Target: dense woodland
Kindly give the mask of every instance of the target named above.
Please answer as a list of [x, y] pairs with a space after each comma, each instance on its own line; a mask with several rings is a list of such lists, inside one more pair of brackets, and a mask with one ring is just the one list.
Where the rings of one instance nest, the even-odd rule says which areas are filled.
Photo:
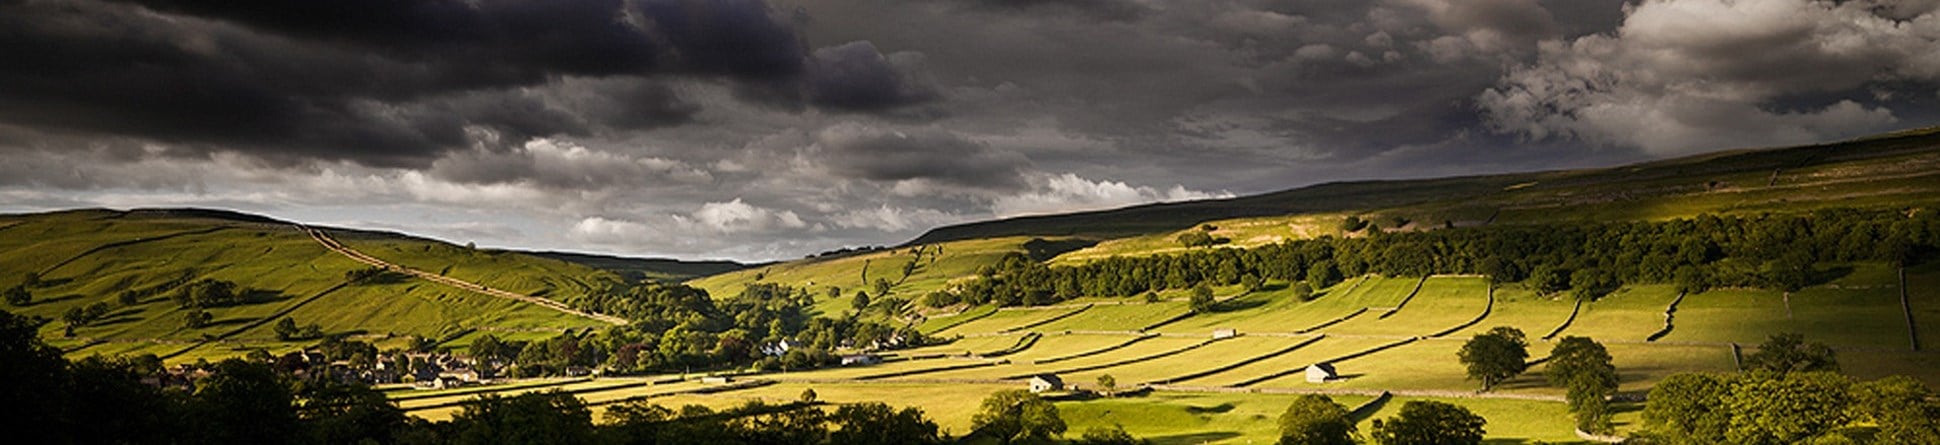
[[[1596, 298], [1629, 283], [1674, 283], [1687, 292], [1719, 287], [1758, 287], [1793, 290], [1831, 277], [1835, 270], [1821, 270], [1820, 264], [1860, 261], [1883, 261], [1903, 264], [1931, 257], [1940, 245], [1940, 215], [1929, 209], [1879, 211], [1838, 209], [1802, 214], [1770, 214], [1751, 216], [1704, 216], [1669, 221], [1473, 227], [1391, 232], [1363, 222], [1353, 236], [1295, 240], [1254, 248], [1201, 248], [1185, 254], [1111, 258], [1076, 266], [1048, 266], [1018, 253], [980, 271], [981, 279], [923, 299], [931, 305], [995, 303], [1006, 306], [1049, 304], [1080, 296], [1134, 296], [1153, 291], [1191, 288], [1200, 284], [1231, 285], [1269, 280], [1303, 281], [1318, 289], [1358, 275], [1419, 276], [1434, 274], [1485, 274], [1500, 282], [1521, 282], [1543, 293], [1569, 292], [1581, 298]], [[1190, 245], [1206, 246], [1194, 237]]]

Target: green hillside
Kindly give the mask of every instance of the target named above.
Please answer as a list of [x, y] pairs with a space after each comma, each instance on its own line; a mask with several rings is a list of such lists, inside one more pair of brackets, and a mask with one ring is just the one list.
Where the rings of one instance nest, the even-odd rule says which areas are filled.
[[[396, 275], [347, 285], [346, 272], [370, 267], [327, 249], [293, 225], [256, 216], [204, 210], [81, 210], [0, 217], [0, 287], [24, 286], [32, 295], [32, 303], [9, 310], [60, 321], [68, 311], [93, 305], [108, 309], [100, 318], [74, 328], [70, 337], [63, 322], [47, 323], [42, 336], [72, 355], [152, 353], [176, 360], [233, 356], [258, 348], [285, 350], [300, 344], [277, 341], [269, 322], [284, 317], [319, 326], [324, 333], [347, 334], [382, 344], [400, 345], [408, 334], [438, 339], [473, 331], [550, 332], [601, 326], [606, 324], [533, 305]], [[592, 291], [620, 282], [616, 275], [575, 264], [513, 253], [477, 250], [424, 239], [372, 232], [331, 231], [345, 243], [368, 254], [411, 267], [537, 296], [554, 296]], [[202, 328], [186, 327], [186, 310], [169, 298], [178, 288], [201, 279], [232, 282], [249, 294], [245, 303], [207, 309], [213, 320]], [[134, 294], [125, 304], [121, 294]], [[31, 273], [37, 283], [25, 283]]]
[[[1730, 214], [1829, 207], [1888, 207], [1916, 201], [1932, 202], [1940, 198], [1940, 128], [1926, 128], [1838, 143], [1764, 150], [1737, 150], [1608, 168], [1412, 180], [1339, 182], [1237, 198], [1147, 205], [1111, 210], [1005, 219], [937, 228], [910, 242], [914, 245], [966, 239], [1020, 236], [1073, 236], [1107, 239], [1155, 235], [1112, 252], [1077, 252], [1094, 256], [1172, 248], [1169, 234], [1209, 222], [1233, 233], [1214, 232], [1243, 245], [1256, 245], [1281, 238], [1335, 233], [1334, 223], [1346, 214], [1361, 214], [1388, 228], [1395, 217], [1406, 220], [1411, 227], [1687, 217], [1706, 212]], [[1322, 225], [1300, 215], [1328, 215], [1331, 220]]]

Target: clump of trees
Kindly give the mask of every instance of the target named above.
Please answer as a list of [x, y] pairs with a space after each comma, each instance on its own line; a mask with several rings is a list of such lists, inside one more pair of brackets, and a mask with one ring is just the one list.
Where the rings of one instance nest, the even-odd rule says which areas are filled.
[[203, 279], [188, 284], [176, 290], [172, 298], [183, 308], [201, 309], [232, 306], [250, 302], [248, 298], [250, 294], [249, 290], [240, 286], [233, 282], [220, 280]]
[[1372, 422], [1370, 435], [1377, 443], [1385, 445], [1469, 445], [1480, 444], [1483, 438], [1486, 420], [1461, 406], [1437, 401], [1407, 401], [1396, 416], [1388, 419], [1378, 419]]
[[1611, 414], [1607, 400], [1618, 388], [1618, 375], [1610, 355], [1604, 346], [1587, 337], [1567, 336], [1560, 340], [1552, 350], [1544, 372], [1551, 385], [1566, 388], [1566, 399], [1572, 412], [1576, 417], [1577, 430], [1607, 435], [1612, 431]]
[[1799, 372], [1836, 372], [1840, 370], [1836, 356], [1836, 352], [1826, 345], [1814, 342], [1806, 342], [1802, 334], [1794, 333], [1774, 334], [1754, 352], [1744, 357], [1745, 366], [1750, 370], [1780, 373]]
[[4, 299], [9, 305], [17, 307], [27, 306], [32, 303], [33, 295], [24, 285], [19, 285], [8, 288], [0, 292], [0, 299]]
[[[9, 402], [9, 414], [0, 418], [10, 442], [30, 443], [391, 444], [540, 444], [573, 443], [680, 444], [939, 444], [945, 441], [937, 425], [915, 408], [896, 409], [881, 403], [848, 404], [825, 410], [813, 401], [776, 405], [755, 402], [719, 411], [700, 406], [668, 408], [640, 400], [613, 406], [603, 422], [595, 423], [589, 409], [579, 399], [563, 392], [537, 392], [508, 397], [487, 395], [461, 409], [450, 421], [430, 422], [410, 417], [382, 394], [362, 385], [339, 383], [332, 379], [303, 377], [272, 361], [232, 359], [200, 366], [209, 376], [192, 381], [188, 390], [165, 389], [140, 382], [163, 373], [161, 361], [153, 355], [131, 358], [91, 358], [70, 362], [35, 334], [44, 321], [0, 311], [0, 364], [0, 399]], [[368, 343], [326, 340], [325, 354], [335, 359], [371, 354]]]
[[1482, 391], [1491, 390], [1496, 384], [1520, 374], [1527, 368], [1527, 342], [1523, 333], [1518, 329], [1502, 325], [1482, 334], [1477, 334], [1470, 339], [1458, 353], [1459, 360], [1466, 366], [1468, 378], [1482, 381]]
[[1059, 437], [1066, 431], [1067, 426], [1061, 418], [1055, 405], [1033, 393], [1023, 390], [1004, 390], [992, 394], [983, 400], [978, 411], [972, 418], [972, 430], [977, 434], [993, 438], [1004, 444], [1021, 442], [1032, 443], [1047, 442]]
[[272, 328], [275, 337], [280, 341], [291, 341], [317, 339], [325, 337], [320, 325], [313, 323], [299, 327], [292, 318], [285, 317], [277, 321]]
[[1358, 428], [1347, 409], [1326, 395], [1311, 394], [1299, 396], [1279, 418], [1280, 434], [1279, 445], [1355, 445], [1358, 440]]

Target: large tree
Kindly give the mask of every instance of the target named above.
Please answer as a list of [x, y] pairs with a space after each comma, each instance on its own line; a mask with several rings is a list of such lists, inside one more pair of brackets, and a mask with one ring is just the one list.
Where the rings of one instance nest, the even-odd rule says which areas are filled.
[[921, 411], [915, 408], [894, 409], [882, 402], [842, 405], [833, 412], [829, 419], [838, 428], [830, 432], [829, 443], [867, 445], [934, 444], [942, 442], [938, 425], [924, 417]]
[[1357, 427], [1346, 408], [1325, 395], [1311, 394], [1298, 397], [1279, 418], [1280, 436], [1279, 445], [1352, 445], [1356, 443]]
[[1384, 421], [1378, 419], [1372, 424], [1371, 435], [1377, 443], [1384, 445], [1473, 445], [1481, 443], [1484, 433], [1485, 419], [1460, 406], [1437, 401], [1408, 401], [1397, 415]]
[[1526, 339], [1521, 330], [1512, 327], [1502, 326], [1472, 337], [1458, 353], [1459, 360], [1466, 366], [1468, 378], [1482, 381], [1483, 391], [1488, 391], [1502, 381], [1515, 376], [1527, 369], [1526, 360], [1528, 356]]
[[1189, 306], [1194, 313], [1207, 313], [1212, 311], [1216, 304], [1212, 289], [1206, 283], [1200, 283], [1191, 290], [1191, 294], [1189, 300]]
[[1577, 415], [1578, 429], [1603, 433], [1609, 430], [1609, 415], [1606, 398], [1613, 395], [1618, 385], [1618, 376], [1611, 357], [1604, 346], [1587, 337], [1569, 336], [1560, 340], [1552, 351], [1544, 373], [1551, 385], [1566, 388], [1571, 411]]
[[1766, 342], [1760, 345], [1757, 351], [1744, 357], [1748, 369], [1784, 373], [1795, 372], [1840, 371], [1835, 352], [1824, 344], [1805, 342], [1802, 334], [1793, 333], [1771, 335]]
[[1002, 443], [1048, 441], [1063, 434], [1068, 427], [1059, 416], [1057, 408], [1050, 402], [1026, 390], [1004, 390], [992, 394], [982, 401], [980, 411], [973, 416], [971, 429], [996, 439]]

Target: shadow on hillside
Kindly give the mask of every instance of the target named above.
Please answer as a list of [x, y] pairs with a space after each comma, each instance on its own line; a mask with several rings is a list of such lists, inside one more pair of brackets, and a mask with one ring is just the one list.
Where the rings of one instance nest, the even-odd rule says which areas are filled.
[[360, 285], [382, 285], [401, 284], [410, 280], [411, 276], [400, 272], [386, 270], [376, 275], [362, 280], [356, 283]]
[[1222, 404], [1209, 407], [1193, 406], [1188, 406], [1184, 409], [1189, 413], [1202, 415], [1205, 414], [1222, 414], [1232, 411], [1236, 406], [1231, 403], [1222, 403]]
[[99, 320], [88, 325], [92, 327], [103, 327], [131, 323], [143, 320], [143, 318], [134, 316], [142, 311], [132, 308], [122, 308], [109, 313], [105, 315]]
[[1229, 439], [1240, 436], [1238, 433], [1225, 431], [1209, 432], [1146, 437], [1155, 445], [1166, 445], [1177, 444], [1182, 445], [1207, 443]]
[[1854, 272], [1854, 268], [1850, 266], [1842, 265], [1828, 268], [1821, 270], [1815, 270], [1808, 279], [1808, 285], [1813, 286], [1825, 285], [1831, 282], [1847, 276]]
[[1262, 299], [1247, 299], [1243, 296], [1218, 303], [1213, 307], [1213, 312], [1223, 312], [1240, 311], [1257, 308], [1266, 305], [1269, 301]]
[[290, 297], [274, 290], [256, 289], [245, 289], [242, 296], [243, 304], [259, 304], [280, 301]]
[[237, 318], [233, 318], [213, 321], [204, 327], [221, 327], [247, 324], [261, 319], [258, 317], [239, 317]]
[[75, 294], [70, 294], [61, 296], [42, 299], [37, 299], [31, 302], [29, 306], [35, 306], [54, 303], [81, 298], [81, 295]]

